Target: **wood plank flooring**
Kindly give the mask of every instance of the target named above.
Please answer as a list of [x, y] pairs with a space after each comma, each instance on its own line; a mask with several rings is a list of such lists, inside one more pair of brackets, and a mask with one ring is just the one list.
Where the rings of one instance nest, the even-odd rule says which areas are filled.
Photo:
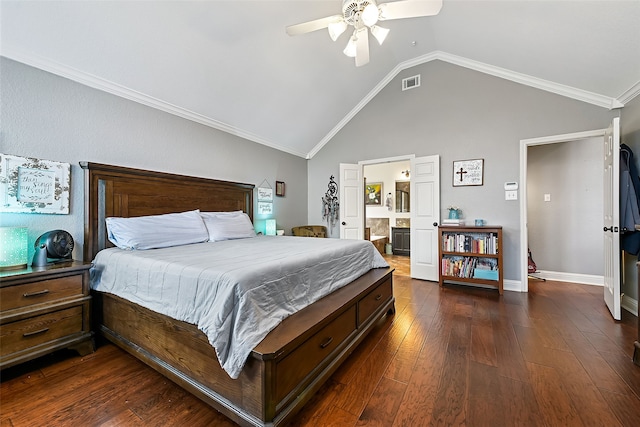
[[[640, 368], [632, 363], [633, 343], [636, 337], [636, 318], [623, 310], [623, 321], [612, 321], [603, 300], [601, 287], [555, 282], [531, 281], [526, 295], [507, 291], [501, 298], [496, 291], [449, 285], [441, 290], [436, 283], [413, 280], [408, 277], [409, 258], [386, 256], [396, 267], [394, 286], [397, 311], [393, 319], [377, 329], [353, 354], [304, 408], [292, 425], [299, 427], [314, 426], [635, 426], [640, 425]], [[211, 408], [113, 345], [103, 343], [95, 353], [84, 357], [64, 351], [3, 371], [0, 387], [0, 426], [231, 426], [235, 425]]]

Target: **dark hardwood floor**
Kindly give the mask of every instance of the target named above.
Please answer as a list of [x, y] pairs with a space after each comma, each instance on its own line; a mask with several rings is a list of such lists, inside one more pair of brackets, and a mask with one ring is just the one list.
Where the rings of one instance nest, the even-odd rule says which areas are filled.
[[[306, 406], [295, 421], [293, 426], [459, 426], [640, 426], [640, 368], [632, 363], [633, 343], [636, 337], [636, 317], [623, 311], [623, 321], [613, 322], [603, 302], [601, 287], [555, 282], [531, 281], [527, 294], [505, 292], [501, 298], [496, 291], [454, 286], [440, 289], [436, 283], [413, 280], [408, 277], [408, 257], [386, 256], [398, 268], [394, 280], [397, 311], [393, 320], [380, 327], [364, 342]], [[230, 426], [235, 425], [194, 397], [111, 344], [102, 344], [94, 354], [80, 357], [71, 352], [61, 352], [3, 371], [0, 392], [1, 426]]]

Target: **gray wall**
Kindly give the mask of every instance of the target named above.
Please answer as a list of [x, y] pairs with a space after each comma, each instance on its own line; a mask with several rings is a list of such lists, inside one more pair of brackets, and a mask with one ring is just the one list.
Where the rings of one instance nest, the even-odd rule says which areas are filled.
[[[603, 225], [603, 195], [602, 160], [603, 145], [602, 138], [589, 139], [529, 147], [527, 170], [528, 244], [539, 270], [563, 273], [585, 274], [602, 276], [604, 272], [603, 259], [604, 255], [602, 229]], [[544, 194], [550, 194], [550, 201], [544, 201]]]
[[[278, 227], [287, 229], [307, 222], [306, 160], [243, 139], [85, 86], [58, 76], [0, 57], [0, 153], [65, 162], [72, 164], [72, 189], [70, 215], [17, 214], [1, 214], [0, 226], [29, 226], [30, 246], [40, 234], [49, 230], [58, 228], [68, 230], [76, 240], [75, 259], [81, 259], [83, 238], [83, 175], [78, 161], [88, 161], [240, 182], [259, 185], [265, 178], [275, 190], [275, 179], [286, 182], [286, 198], [274, 197], [274, 214]], [[30, 258], [34, 250], [30, 248]]]
[[[637, 167], [640, 162], [640, 96], [637, 96], [623, 108], [621, 118], [621, 141], [629, 146], [633, 150]], [[638, 257], [631, 255], [625, 254], [624, 259], [624, 281], [622, 291], [628, 297], [635, 300], [637, 302], [639, 298], [637, 267]]]
[[[339, 163], [355, 163], [359, 161], [412, 154], [419, 156], [439, 154], [441, 159], [441, 216], [448, 205], [460, 206], [467, 218], [484, 218], [488, 223], [503, 225], [505, 245], [505, 279], [520, 280], [519, 202], [504, 200], [504, 181], [519, 181], [519, 140], [524, 139], [605, 128], [619, 113], [439, 61], [433, 61], [403, 71], [395, 78], [328, 143], [309, 162], [309, 223], [321, 223], [320, 200], [330, 175], [339, 176]], [[484, 158], [484, 185], [479, 187], [452, 187], [452, 161], [457, 160]], [[421, 87], [401, 92], [401, 79], [421, 73]]]

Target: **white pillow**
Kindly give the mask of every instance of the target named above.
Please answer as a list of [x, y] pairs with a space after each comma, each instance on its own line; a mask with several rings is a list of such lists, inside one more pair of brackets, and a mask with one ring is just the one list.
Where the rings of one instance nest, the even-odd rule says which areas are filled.
[[255, 237], [256, 233], [249, 217], [246, 213], [240, 212], [234, 215], [229, 215], [227, 212], [220, 215], [203, 215], [204, 222], [209, 234], [209, 242]]
[[127, 218], [115, 217], [106, 217], [106, 223], [109, 240], [118, 247], [124, 249], [135, 249], [142, 250], [182, 245], [207, 241], [209, 237], [207, 230], [198, 210], [188, 212]]
[[227, 216], [239, 216], [244, 214], [245, 213], [241, 210], [237, 210], [239, 211], [235, 211], [213, 212], [200, 212], [201, 217], [204, 219], [208, 217]]

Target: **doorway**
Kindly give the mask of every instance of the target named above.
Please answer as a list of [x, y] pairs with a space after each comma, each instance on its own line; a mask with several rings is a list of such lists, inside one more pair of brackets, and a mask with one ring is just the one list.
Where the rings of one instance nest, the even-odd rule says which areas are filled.
[[383, 254], [404, 257], [400, 260], [410, 262], [410, 197], [409, 189], [411, 180], [410, 158], [400, 159], [395, 158], [363, 163], [363, 175], [365, 182], [365, 206], [364, 210], [365, 238], [371, 241]]
[[[521, 292], [528, 292], [528, 275], [527, 266], [529, 242], [529, 216], [538, 215], [537, 211], [532, 213], [529, 201], [531, 197], [542, 198], [543, 202], [538, 204], [543, 209], [552, 207], [554, 198], [554, 190], [536, 189], [535, 184], [528, 182], [529, 153], [529, 148], [569, 142], [577, 145], [582, 141], [597, 139], [600, 145], [604, 134], [604, 130], [591, 131], [523, 140], [520, 144], [520, 180], [521, 184], [520, 211], [521, 246], [520, 250], [521, 270]], [[567, 277], [562, 278], [566, 281], [578, 281], [582, 283], [597, 281], [598, 274], [588, 275], [577, 274], [572, 276], [577, 280], [571, 280]], [[570, 237], [564, 239], [556, 237], [552, 242], [544, 242], [540, 244], [548, 244], [552, 247], [557, 248], [559, 244], [571, 244], [575, 240]], [[555, 220], [559, 222], [568, 221], [567, 224], [574, 226], [571, 220], [577, 218], [582, 213], [569, 211], [566, 215], [570, 218], [559, 218], [555, 215]], [[601, 178], [601, 168], [594, 166], [594, 170], [589, 172]], [[539, 269], [543, 270], [546, 268], [536, 259]], [[568, 176], [563, 179], [579, 179], [579, 176]], [[601, 256], [598, 261], [598, 265], [602, 265]], [[602, 192], [600, 192], [598, 201], [602, 199]], [[579, 254], [572, 254], [574, 259]], [[560, 198], [562, 193], [556, 193]], [[578, 247], [572, 244], [573, 248]]]

